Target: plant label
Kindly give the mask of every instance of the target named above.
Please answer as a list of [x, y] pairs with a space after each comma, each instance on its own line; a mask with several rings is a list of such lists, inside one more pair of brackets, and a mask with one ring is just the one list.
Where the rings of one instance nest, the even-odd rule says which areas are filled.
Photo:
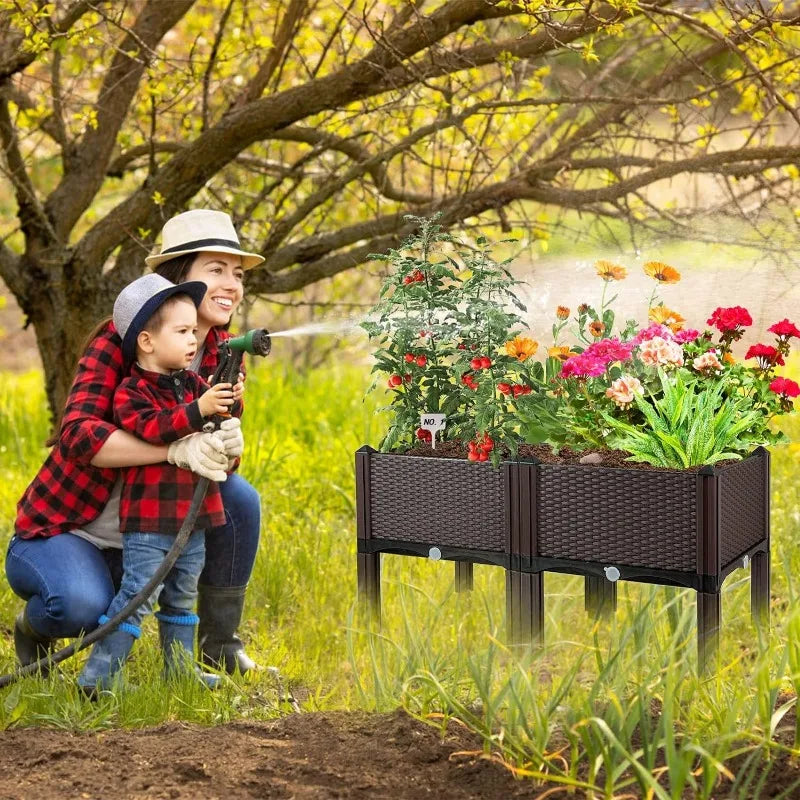
[[439, 413], [422, 413], [420, 416], [420, 427], [430, 432], [432, 437], [432, 449], [435, 449], [436, 433], [444, 428], [446, 424], [446, 415]]

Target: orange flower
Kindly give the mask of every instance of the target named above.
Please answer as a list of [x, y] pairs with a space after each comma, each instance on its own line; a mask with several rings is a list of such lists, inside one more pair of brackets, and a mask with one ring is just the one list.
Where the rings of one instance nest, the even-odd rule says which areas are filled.
[[559, 305], [557, 308], [556, 313], [557, 318], [561, 320], [565, 320], [569, 318], [570, 313], [570, 309], [567, 307]]
[[612, 280], [623, 280], [627, 275], [627, 271], [625, 267], [606, 260], [598, 260], [594, 265], [597, 273], [603, 280], [608, 282]]
[[555, 358], [562, 362], [566, 361], [567, 359], [576, 354], [567, 346], [556, 346], [548, 348], [548, 358]]
[[643, 267], [645, 274], [653, 278], [660, 283], [677, 283], [680, 279], [680, 273], [675, 269], [661, 262], [655, 261], [650, 261], [645, 263]]
[[506, 355], [516, 358], [520, 361], [524, 361], [535, 354], [538, 348], [538, 343], [532, 339], [522, 336], [518, 336], [511, 340], [505, 343], [505, 351]]
[[676, 312], [668, 308], [662, 304], [651, 308], [648, 314], [650, 320], [655, 323], [666, 325], [671, 328], [674, 333], [682, 329], [682, 324], [686, 320]]
[[594, 338], [600, 338], [603, 334], [605, 330], [605, 326], [600, 320], [594, 321], [589, 325], [589, 331]]
[[730, 352], [726, 352], [723, 356], [723, 362], [727, 364], [731, 365], [736, 363], [736, 359]]

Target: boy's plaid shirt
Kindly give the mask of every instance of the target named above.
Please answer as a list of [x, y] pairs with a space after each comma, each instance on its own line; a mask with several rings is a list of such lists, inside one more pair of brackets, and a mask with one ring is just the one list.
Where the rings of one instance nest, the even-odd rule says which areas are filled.
[[[151, 444], [167, 444], [201, 430], [205, 421], [200, 412], [197, 399], [208, 387], [195, 373], [184, 370], [168, 375], [151, 372], [134, 365], [128, 378], [117, 388], [114, 398], [114, 418], [120, 428]], [[199, 478], [190, 471], [164, 462], [156, 464], [124, 468], [120, 503], [120, 532], [144, 532], [177, 533], [187, 515]], [[211, 480], [194, 529], [214, 528], [226, 524], [219, 485]]]
[[[127, 373], [121, 355], [121, 339], [110, 321], [87, 348], [81, 359], [67, 402], [58, 441], [18, 503], [15, 531], [19, 537], [51, 536], [79, 528], [96, 518], [105, 506], [118, 476], [118, 469], [93, 467], [90, 462], [116, 427], [113, 420], [113, 399], [115, 391]], [[216, 370], [219, 354], [219, 343], [230, 336], [227, 332], [212, 328], [207, 336], [200, 371], [201, 376], [208, 377]], [[241, 403], [237, 411], [241, 414]]]

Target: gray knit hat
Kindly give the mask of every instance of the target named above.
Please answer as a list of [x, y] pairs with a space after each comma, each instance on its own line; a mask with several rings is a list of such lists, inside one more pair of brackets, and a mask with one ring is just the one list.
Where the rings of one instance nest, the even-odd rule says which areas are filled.
[[207, 293], [207, 285], [201, 281], [192, 281], [175, 284], [160, 275], [153, 273], [143, 276], [129, 284], [118, 295], [113, 308], [113, 323], [122, 340], [122, 353], [125, 361], [130, 361], [135, 357], [137, 337], [146, 323], [166, 299], [176, 294], [187, 294], [198, 307]]

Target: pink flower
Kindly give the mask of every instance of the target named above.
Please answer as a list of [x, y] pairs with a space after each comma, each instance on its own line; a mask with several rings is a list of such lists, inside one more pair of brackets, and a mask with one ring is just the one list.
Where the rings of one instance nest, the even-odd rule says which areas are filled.
[[625, 408], [633, 402], [635, 395], [643, 393], [643, 388], [641, 383], [637, 378], [630, 376], [624, 375], [613, 382], [604, 395], [613, 400], [615, 404], [621, 408]]
[[582, 355], [590, 356], [602, 361], [607, 364], [617, 361], [624, 361], [630, 358], [634, 346], [633, 343], [621, 343], [617, 337], [600, 340], [593, 343], [588, 346]]
[[792, 323], [787, 318], [769, 327], [768, 331], [773, 333], [780, 338], [785, 339], [793, 337], [800, 338], [800, 330]]
[[590, 355], [586, 355], [582, 353], [572, 357], [566, 360], [563, 365], [559, 376], [563, 378], [572, 377], [595, 377], [604, 374], [606, 370], [606, 364], [602, 361]]
[[718, 307], [712, 314], [706, 323], [717, 328], [720, 332], [735, 331], [741, 327], [752, 325], [752, 319], [748, 311], [744, 308], [739, 306], [727, 308]]
[[682, 330], [674, 334], [674, 341], [680, 344], [686, 344], [695, 341], [700, 335], [699, 331], [692, 329], [688, 329]]
[[779, 394], [783, 397], [797, 397], [800, 393], [800, 386], [793, 380], [781, 377], [777, 377], [769, 384], [769, 389], [775, 393]]
[[709, 351], [693, 359], [692, 366], [699, 372], [708, 372], [712, 371], [719, 372], [723, 369], [723, 365], [718, 358], [715, 351]]
[[776, 365], [784, 365], [784, 359], [778, 350], [772, 346], [761, 344], [757, 344], [750, 347], [745, 355], [745, 359], [756, 358], [760, 369], [766, 370]]
[[644, 341], [651, 340], [656, 337], [672, 341], [675, 337], [670, 328], [661, 324], [655, 323], [639, 332], [631, 341], [632, 344], [637, 345]]
[[661, 337], [655, 337], [642, 343], [639, 349], [639, 357], [643, 364], [651, 366], [662, 366], [683, 365], [683, 351], [682, 346], [672, 341], [669, 341]]

